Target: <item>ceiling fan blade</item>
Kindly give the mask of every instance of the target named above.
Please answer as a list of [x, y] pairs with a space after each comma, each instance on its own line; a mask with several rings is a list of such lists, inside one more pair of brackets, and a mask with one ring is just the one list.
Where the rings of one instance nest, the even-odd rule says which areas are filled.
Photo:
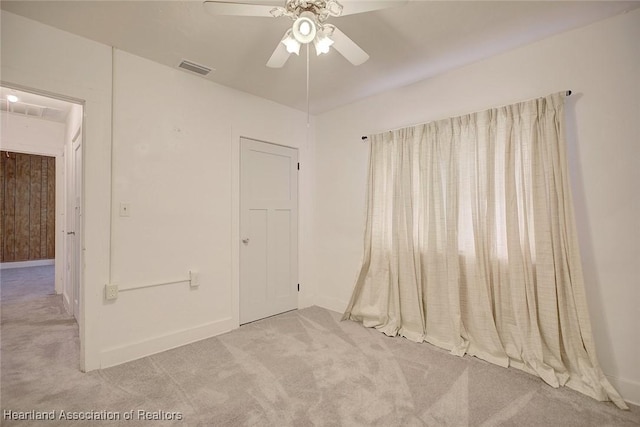
[[389, 8], [406, 5], [409, 0], [340, 0], [343, 7], [342, 12], [340, 16], [350, 15]]
[[206, 11], [214, 15], [252, 16], [257, 17], [272, 17], [271, 12], [276, 6], [271, 2], [261, 2], [258, 0], [254, 3], [245, 3], [221, 1], [206, 0], [203, 4]]
[[289, 58], [290, 54], [287, 50], [285, 45], [280, 41], [277, 46], [272, 55], [268, 61], [266, 65], [270, 68], [282, 68]]
[[369, 59], [369, 55], [352, 40], [337, 28], [334, 27], [331, 39], [335, 42], [332, 46], [350, 62], [356, 66], [360, 65]]

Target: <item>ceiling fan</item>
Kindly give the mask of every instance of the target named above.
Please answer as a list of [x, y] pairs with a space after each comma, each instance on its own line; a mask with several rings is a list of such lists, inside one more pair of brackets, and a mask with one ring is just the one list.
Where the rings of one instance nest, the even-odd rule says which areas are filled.
[[347, 36], [335, 26], [325, 22], [331, 17], [337, 17], [378, 10], [407, 4], [407, 0], [285, 0], [284, 6], [275, 6], [267, 1], [254, 0], [255, 3], [211, 0], [206, 0], [203, 5], [209, 13], [216, 15], [226, 15], [268, 17], [287, 17], [293, 21], [292, 27], [286, 31], [266, 65], [272, 68], [282, 68], [292, 53], [299, 55], [301, 45], [313, 43], [317, 55], [328, 53], [331, 47], [336, 50], [355, 66], [359, 65], [369, 60], [369, 55]]

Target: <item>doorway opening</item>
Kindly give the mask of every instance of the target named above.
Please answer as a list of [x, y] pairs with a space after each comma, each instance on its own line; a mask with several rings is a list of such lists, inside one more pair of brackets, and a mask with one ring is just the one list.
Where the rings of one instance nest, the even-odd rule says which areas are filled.
[[54, 273], [54, 292], [61, 295], [65, 310], [81, 324], [82, 264], [82, 233], [83, 229], [82, 212], [83, 179], [82, 156], [84, 107], [82, 101], [11, 85], [3, 82], [0, 88], [0, 100], [2, 160], [0, 164], [0, 240], [1, 244], [0, 269], [5, 269], [53, 266]]

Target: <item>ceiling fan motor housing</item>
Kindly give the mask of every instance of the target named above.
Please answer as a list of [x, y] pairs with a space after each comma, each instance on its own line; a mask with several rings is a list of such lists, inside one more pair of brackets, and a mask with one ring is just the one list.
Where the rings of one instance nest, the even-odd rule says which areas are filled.
[[306, 11], [301, 13], [294, 23], [292, 27], [292, 32], [295, 39], [302, 44], [306, 44], [312, 42], [316, 36], [318, 25], [317, 21], [316, 16], [313, 12]]

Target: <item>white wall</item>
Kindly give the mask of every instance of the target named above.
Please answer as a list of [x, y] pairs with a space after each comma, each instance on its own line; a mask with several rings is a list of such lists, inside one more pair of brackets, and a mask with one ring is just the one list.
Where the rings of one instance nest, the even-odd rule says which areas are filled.
[[3, 82], [75, 98], [85, 101], [86, 125], [84, 201], [84, 268], [83, 281], [87, 284], [81, 309], [80, 333], [84, 338], [81, 345], [81, 367], [90, 370], [100, 366], [101, 335], [100, 313], [102, 304], [102, 285], [108, 281], [109, 268], [110, 192], [111, 170], [110, 166], [111, 114], [111, 48], [38, 23], [7, 12], [1, 11], [1, 73]]
[[[242, 136], [299, 148], [303, 169], [300, 174], [300, 254], [309, 253], [310, 222], [303, 216], [310, 211], [310, 186], [312, 166], [313, 122], [308, 129], [304, 113], [209, 82], [201, 78], [142, 59], [111, 48], [10, 13], [2, 12], [2, 80], [11, 84], [85, 100], [84, 167], [84, 289], [80, 318], [82, 368], [89, 370], [116, 364], [229, 330], [238, 325], [238, 283], [239, 141]], [[150, 284], [184, 278], [191, 268], [200, 272], [200, 287], [192, 290], [184, 283], [123, 292], [115, 302], [104, 300], [104, 285], [111, 282], [123, 287]], [[309, 305], [313, 298], [313, 289], [304, 285], [308, 264], [301, 255], [299, 273], [302, 286], [300, 306]], [[119, 202], [130, 203], [130, 217], [119, 217]]]
[[[105, 303], [103, 315], [110, 323], [110, 332], [103, 336], [103, 366], [230, 330], [238, 326], [237, 277], [237, 224], [239, 140], [242, 136], [299, 148], [302, 163], [307, 156], [306, 114], [208, 81], [121, 51], [116, 51], [114, 62], [114, 109], [112, 239], [112, 282], [122, 288], [187, 279], [189, 270], [199, 271], [200, 286], [192, 290], [186, 282], [125, 292], [121, 292], [117, 301]], [[120, 203], [130, 204], [130, 217], [119, 216]]]
[[1, 111], [0, 116], [2, 131], [0, 134], [1, 138], [1, 145], [3, 150], [24, 152], [50, 156], [53, 157], [63, 154], [65, 124], [33, 117]]
[[397, 90], [393, 90], [327, 113], [317, 117], [316, 151], [315, 246], [315, 268], [312, 275], [316, 282], [318, 304], [339, 311], [344, 310], [351, 294], [363, 252], [364, 208], [368, 155], [368, 146], [359, 139], [363, 135], [449, 117], [542, 96], [569, 88], [575, 92], [568, 100], [567, 113], [571, 177], [590, 313], [599, 357], [604, 371], [627, 400], [640, 404], [640, 334], [636, 331], [640, 321], [640, 272], [638, 268], [640, 260], [639, 193], [636, 187], [640, 181], [638, 162], [640, 151], [640, 44], [640, 9], [636, 11], [550, 38]]

